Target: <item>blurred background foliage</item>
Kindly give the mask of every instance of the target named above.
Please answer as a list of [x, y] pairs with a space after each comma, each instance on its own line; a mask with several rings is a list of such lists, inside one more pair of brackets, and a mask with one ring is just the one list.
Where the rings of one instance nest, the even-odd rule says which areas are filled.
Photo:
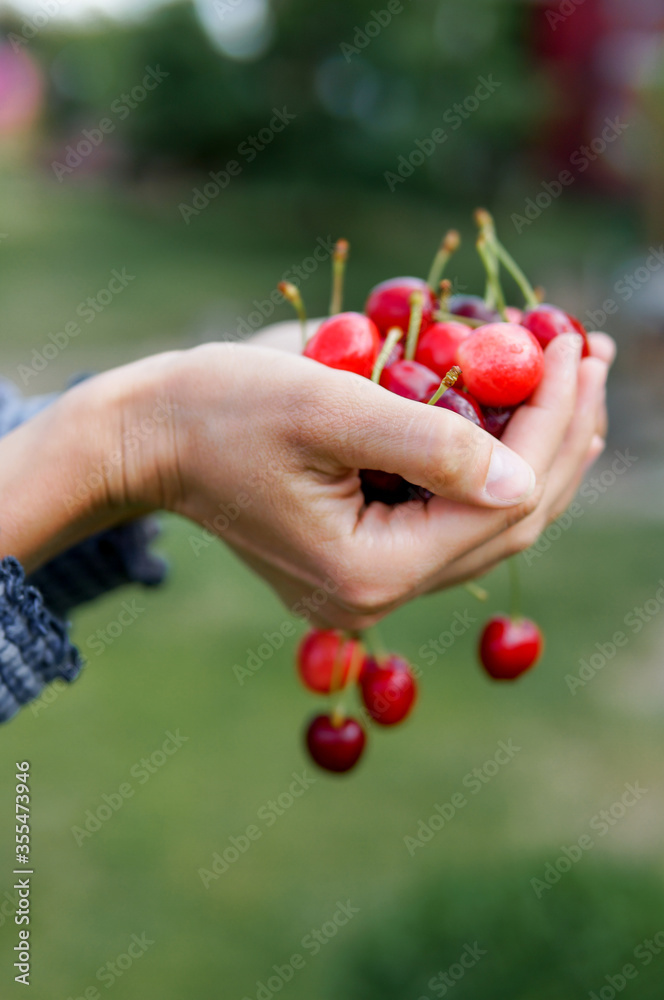
[[[486, 941], [489, 954], [455, 989], [455, 995], [500, 1000], [566, 1000], [600, 990], [643, 939], [661, 932], [662, 739], [664, 630], [658, 615], [574, 698], [563, 679], [620, 627], [631, 608], [653, 598], [661, 579], [664, 270], [651, 253], [661, 247], [663, 226], [662, 13], [659, 1], [584, 0], [568, 6], [513, 0], [413, 0], [365, 47], [356, 45], [374, 14], [358, 0], [223, 0], [124, 6], [122, 17], [92, 15], [85, 0], [71, 0], [34, 30], [45, 0], [1, 5], [0, 88], [0, 372], [30, 394], [59, 389], [77, 372], [99, 370], [160, 349], [187, 346], [290, 316], [267, 301], [279, 278], [310, 256], [319, 238], [349, 237], [348, 306], [360, 309], [371, 284], [398, 273], [425, 273], [443, 231], [454, 224], [470, 236], [470, 212], [479, 203], [494, 209], [506, 244], [550, 297], [617, 336], [622, 350], [610, 391], [612, 434], [596, 470], [611, 482], [574, 524], [523, 568], [528, 609], [548, 633], [547, 655], [537, 671], [509, 690], [487, 684], [474, 663], [475, 635], [487, 611], [461, 590], [430, 597], [389, 617], [383, 637], [424, 670], [416, 716], [400, 732], [376, 734], [365, 766], [346, 783], [321, 778], [234, 867], [204, 891], [197, 872], [306, 766], [297, 735], [314, 702], [295, 682], [289, 642], [242, 687], [232, 670], [285, 621], [285, 609], [220, 545], [194, 555], [190, 527], [167, 517], [161, 546], [173, 563], [169, 582], [160, 592], [114, 594], [75, 615], [74, 636], [91, 660], [80, 682], [2, 731], [0, 870], [9, 873], [13, 760], [28, 758], [34, 773], [35, 955], [33, 995], [39, 1000], [83, 996], [101, 966], [126, 950], [131, 933], [145, 933], [157, 943], [113, 986], [123, 998], [256, 997], [273, 964], [284, 964], [348, 897], [361, 911], [279, 994], [292, 1000], [433, 997], [427, 982], [456, 959], [469, 939]], [[545, 899], [536, 900], [528, 881], [586, 830], [589, 818], [638, 779], [649, 793]], [[427, 848], [410, 858], [402, 839], [509, 737], [525, 749]], [[190, 741], [93, 836], [78, 848], [71, 832], [177, 726]], [[297, 117], [187, 226], [179, 208], [284, 106]], [[384, 177], [491, 73], [501, 86], [392, 194]], [[519, 233], [512, 218], [569, 164], [571, 154], [600, 135], [607, 117], [627, 122], [628, 129]], [[20, 373], [89, 298], [106, 286], [115, 267], [136, 277], [54, 360], [22, 382]], [[479, 620], [445, 657], [429, 667], [420, 649], [466, 609]], [[0, 883], [1, 996], [19, 994], [10, 977], [15, 928], [6, 915], [12, 876]], [[144, 612], [98, 659], [87, 641], [117, 619], [122, 600], [135, 597]], [[59, 181], [52, 168], [110, 113], [117, 128]], [[169, 74], [122, 121], [110, 108], [141, 83], [148, 66]], [[469, 237], [449, 270], [458, 287], [478, 291], [481, 277]], [[301, 285], [312, 315], [326, 309], [330, 274], [323, 264]], [[662, 958], [630, 988], [644, 1000], [658, 995]], [[491, 611], [505, 605], [505, 574], [499, 569], [487, 579]], [[610, 478], [614, 450], [629, 448], [636, 459], [625, 476]], [[592, 321], [609, 298], [617, 305], [604, 324]], [[631, 277], [629, 299], [616, 289]]]

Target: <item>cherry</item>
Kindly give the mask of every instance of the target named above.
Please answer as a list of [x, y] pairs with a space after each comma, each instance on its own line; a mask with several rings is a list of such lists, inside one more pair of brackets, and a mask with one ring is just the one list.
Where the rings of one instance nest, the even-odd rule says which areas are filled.
[[362, 491], [367, 504], [376, 501], [392, 506], [415, 500], [428, 500], [432, 495], [428, 490], [410, 483], [397, 474], [392, 474], [376, 470], [360, 470], [360, 476]]
[[535, 337], [525, 328], [515, 324], [494, 323], [479, 328], [459, 346], [458, 357], [467, 388], [480, 404], [493, 407], [513, 406], [528, 398], [540, 382], [543, 373], [544, 361], [543, 351]]
[[437, 401], [435, 405], [453, 411], [464, 417], [483, 429], [486, 429], [485, 419], [481, 408], [475, 399], [468, 393], [459, 391], [454, 387], [449, 387], [442, 397]]
[[491, 323], [501, 319], [497, 311], [487, 306], [485, 302], [481, 297], [473, 295], [452, 295], [447, 302], [447, 310], [454, 315], [464, 316], [470, 319], [486, 323]]
[[406, 660], [396, 655], [391, 655], [379, 663], [371, 658], [366, 658], [360, 680], [361, 693], [365, 705], [370, 715], [377, 723], [388, 726], [402, 722], [410, 712], [416, 699], [417, 691], [416, 683], [411, 668]]
[[367, 317], [358, 313], [347, 312], [335, 315], [323, 321], [317, 331], [305, 346], [304, 355], [330, 367], [348, 371], [370, 378], [380, 347], [380, 335], [374, 323]]
[[[432, 323], [420, 336], [415, 355], [415, 360], [424, 365], [434, 372], [441, 378], [449, 371], [452, 366], [457, 364], [457, 353], [459, 345], [472, 334], [472, 330], [467, 325], [453, 321]], [[460, 388], [461, 378], [456, 384]]]
[[577, 332], [583, 339], [582, 357], [587, 357], [590, 353], [588, 340], [586, 332], [581, 322], [554, 305], [542, 303], [526, 311], [523, 316], [522, 325], [532, 333], [544, 349], [557, 335]]
[[401, 277], [387, 280], [375, 286], [370, 293], [365, 306], [365, 313], [376, 325], [382, 334], [386, 335], [390, 329], [397, 327], [405, 333], [408, 331], [411, 311], [411, 297], [414, 291], [420, 291], [424, 297], [420, 332], [427, 328], [432, 321], [436, 302], [435, 296], [425, 280], [413, 277]]
[[500, 615], [488, 620], [480, 639], [479, 655], [482, 664], [488, 675], [497, 680], [513, 680], [535, 665], [542, 651], [543, 645], [543, 637], [538, 627], [533, 621], [523, 618], [516, 618]]
[[400, 360], [383, 370], [379, 383], [385, 388], [405, 398], [425, 403], [432, 397], [440, 385], [441, 379], [438, 375], [423, 365], [415, 361]]
[[357, 644], [354, 640], [346, 638], [339, 631], [314, 629], [303, 638], [298, 649], [297, 658], [297, 666], [301, 681], [310, 690], [322, 693], [331, 693], [333, 684], [340, 689], [346, 684]]
[[523, 325], [523, 321], [524, 311], [518, 308], [511, 306], [506, 306], [504, 310], [505, 317], [508, 322]]
[[305, 738], [308, 751], [315, 763], [325, 770], [338, 773], [346, 772], [354, 767], [362, 754], [366, 740], [365, 732], [357, 721], [350, 717], [337, 724], [330, 715], [322, 714], [315, 717], [308, 726]]
[[515, 408], [508, 407], [504, 408], [488, 407], [483, 407], [482, 412], [486, 430], [493, 436], [500, 439], [513, 413]]

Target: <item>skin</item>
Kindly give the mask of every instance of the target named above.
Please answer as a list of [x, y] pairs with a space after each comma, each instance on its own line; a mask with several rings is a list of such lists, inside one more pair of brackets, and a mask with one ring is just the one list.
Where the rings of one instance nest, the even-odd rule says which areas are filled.
[[[531, 400], [516, 413], [501, 443], [455, 413], [403, 399], [351, 373], [335, 371], [292, 353], [299, 335], [294, 324], [278, 324], [246, 344], [212, 344], [148, 358], [78, 384], [44, 412], [0, 440], [0, 555], [16, 555], [29, 571], [91, 533], [158, 509], [174, 511], [205, 527], [219, 525], [218, 534], [293, 607], [316, 592], [326, 594], [312, 619], [317, 623], [352, 629], [365, 628], [413, 597], [476, 577], [504, 558], [534, 543], [540, 532], [568, 506], [588, 466], [601, 452], [605, 430], [605, 382], [614, 352], [613, 342], [603, 334], [590, 335], [592, 357], [579, 361], [579, 337], [558, 337], [547, 349], [544, 379]], [[437, 494], [430, 502], [391, 509], [379, 503], [364, 507], [357, 469], [372, 468], [398, 473]], [[501, 498], [487, 492], [486, 483], [492, 457], [512, 454], [523, 474]]]

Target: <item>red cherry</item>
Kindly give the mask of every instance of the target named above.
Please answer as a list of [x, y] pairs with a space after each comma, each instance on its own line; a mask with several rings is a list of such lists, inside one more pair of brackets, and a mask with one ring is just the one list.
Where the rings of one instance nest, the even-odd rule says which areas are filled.
[[365, 313], [376, 325], [382, 334], [386, 335], [392, 327], [399, 327], [404, 333], [408, 332], [411, 310], [410, 299], [414, 291], [422, 291], [424, 298], [420, 332], [427, 328], [432, 321], [436, 300], [434, 294], [423, 279], [412, 277], [401, 277], [387, 280], [374, 287], [370, 293], [365, 306]]
[[395, 655], [391, 655], [380, 664], [370, 658], [365, 661], [360, 682], [361, 692], [364, 703], [371, 717], [379, 724], [389, 726], [403, 721], [410, 712], [416, 699], [417, 691], [415, 679], [407, 661]]
[[462, 316], [485, 323], [491, 323], [497, 321], [500, 317], [497, 311], [488, 307], [482, 298], [472, 295], [454, 295], [447, 301], [447, 311], [453, 314]]
[[509, 407], [505, 408], [485, 407], [482, 410], [485, 425], [485, 429], [493, 436], [500, 439], [515, 409]]
[[496, 407], [514, 406], [528, 398], [540, 382], [544, 367], [543, 351], [535, 337], [522, 326], [506, 323], [494, 323], [479, 328], [459, 346], [458, 356], [468, 390], [482, 405]]
[[499, 680], [513, 680], [535, 665], [542, 651], [543, 645], [543, 637], [537, 625], [531, 620], [520, 618], [513, 619], [506, 616], [496, 616], [488, 621], [481, 635], [479, 651], [480, 660], [486, 671], [493, 678]]
[[426, 403], [434, 394], [440, 385], [441, 381], [437, 374], [416, 361], [401, 360], [384, 369], [380, 379], [380, 384], [385, 388], [405, 398]]
[[587, 357], [590, 353], [586, 331], [580, 321], [553, 305], [542, 303], [524, 313], [522, 325], [532, 333], [544, 349], [557, 335], [576, 332], [580, 334], [583, 339], [582, 357]]
[[[419, 339], [414, 359], [434, 372], [442, 379], [453, 366], [457, 364], [457, 353], [459, 345], [472, 334], [471, 328], [464, 324], [452, 321], [434, 323], [423, 332]], [[460, 388], [462, 384], [461, 377], [455, 385]]]
[[438, 401], [434, 405], [450, 410], [459, 414], [483, 429], [486, 429], [484, 416], [479, 405], [473, 397], [468, 393], [458, 391], [456, 386], [448, 388]]
[[321, 768], [338, 773], [346, 772], [354, 767], [362, 754], [366, 740], [365, 732], [357, 721], [351, 718], [347, 718], [337, 726], [330, 716], [321, 714], [312, 720], [306, 732], [306, 745], [311, 757]]
[[340, 632], [333, 630], [321, 630], [313, 629], [302, 639], [297, 654], [297, 667], [302, 683], [310, 690], [322, 693], [330, 693], [332, 682], [338, 670], [337, 682], [339, 687], [345, 686], [356, 646], [356, 642], [343, 636]]
[[325, 319], [304, 349], [304, 355], [330, 367], [348, 371], [370, 378], [381, 344], [379, 333], [374, 323], [367, 317], [358, 313], [346, 312]]
[[522, 321], [524, 314], [522, 309], [510, 306], [505, 306], [504, 312], [507, 320], [511, 323], [523, 325]]

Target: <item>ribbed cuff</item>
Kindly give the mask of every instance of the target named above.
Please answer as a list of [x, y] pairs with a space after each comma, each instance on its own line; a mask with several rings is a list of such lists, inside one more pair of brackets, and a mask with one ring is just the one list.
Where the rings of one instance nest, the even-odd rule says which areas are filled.
[[17, 713], [22, 705], [37, 697], [47, 683], [59, 678], [69, 682], [75, 679], [81, 671], [82, 662], [78, 651], [68, 638], [66, 626], [45, 607], [42, 596], [36, 588], [26, 585], [23, 569], [13, 556], [0, 560], [0, 722], [6, 722]]

